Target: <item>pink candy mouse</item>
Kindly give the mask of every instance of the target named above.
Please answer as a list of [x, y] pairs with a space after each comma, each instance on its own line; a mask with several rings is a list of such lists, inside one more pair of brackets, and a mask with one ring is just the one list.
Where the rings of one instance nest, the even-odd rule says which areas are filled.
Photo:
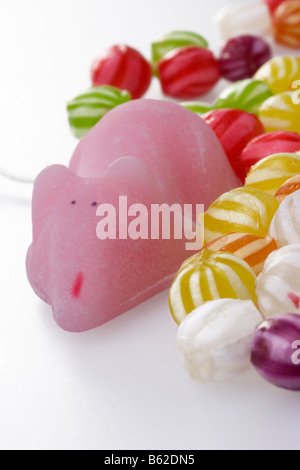
[[[97, 236], [97, 229], [100, 219], [96, 209], [103, 204], [111, 204], [116, 210], [116, 221], [119, 220], [119, 196], [127, 196], [128, 207], [134, 204], [142, 204], [151, 212], [150, 206], [154, 204], [171, 203], [208, 205], [222, 193], [235, 187], [239, 184], [217, 139], [207, 124], [195, 114], [174, 103], [148, 100], [137, 100], [118, 107], [111, 111], [83, 138], [75, 152], [69, 169], [60, 165], [49, 166], [38, 177], [35, 183], [32, 207], [33, 229], [33, 242], [27, 254], [27, 271], [29, 280], [36, 294], [52, 307], [56, 322], [65, 330], [77, 332], [94, 328], [110, 320], [168, 287], [183, 260], [193, 253], [186, 250], [186, 240], [140, 239], [112, 239], [100, 240]], [[117, 222], [117, 235], [120, 229]]]

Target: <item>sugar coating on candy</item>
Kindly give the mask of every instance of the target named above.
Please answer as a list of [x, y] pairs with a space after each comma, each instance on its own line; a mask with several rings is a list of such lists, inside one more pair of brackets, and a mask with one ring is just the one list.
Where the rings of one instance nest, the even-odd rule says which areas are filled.
[[171, 287], [169, 297], [169, 304], [171, 313], [175, 321], [179, 324], [196, 308], [208, 301], [220, 298], [249, 299], [256, 301], [255, 286], [255, 273], [245, 261], [230, 253], [224, 252], [214, 252], [208, 249], [204, 249], [184, 262], [179, 271]]
[[263, 191], [253, 188], [238, 188], [222, 195], [209, 207], [204, 216], [204, 231], [205, 243], [208, 243], [224, 235], [235, 232], [242, 233], [246, 233], [263, 237], [267, 235], [268, 229], [275, 213], [278, 208], [278, 203], [275, 198]]
[[242, 151], [248, 142], [254, 137], [264, 133], [264, 128], [257, 116], [238, 109], [218, 109], [203, 115], [202, 117], [211, 127], [217, 136], [226, 154], [233, 169], [238, 176], [239, 174], [239, 163], [238, 159]]
[[158, 64], [157, 69], [163, 93], [168, 96], [183, 99], [191, 99], [202, 96], [212, 89], [220, 78], [220, 74], [218, 64], [212, 52], [204, 48], [192, 46], [175, 49], [167, 54]]
[[173, 31], [165, 35], [160, 39], [152, 43], [151, 47], [152, 55], [152, 62], [155, 66], [168, 52], [181, 47], [192, 46], [207, 48], [208, 44], [207, 40], [200, 35], [196, 33], [188, 31], [183, 31], [179, 30], [177, 31]]
[[297, 133], [285, 131], [272, 131], [274, 132], [265, 133], [254, 138], [248, 143], [238, 158], [238, 168], [239, 170], [238, 175], [242, 181], [244, 181], [252, 166], [265, 157], [279, 153], [292, 153], [300, 151], [300, 135]]
[[288, 196], [296, 191], [300, 190], [300, 174], [299, 174], [287, 180], [279, 189], [275, 195], [275, 197], [279, 203], [280, 204], [285, 200], [287, 196]]
[[192, 379], [202, 383], [213, 382], [221, 382], [236, 378], [240, 374], [249, 368], [252, 342], [256, 326], [262, 321], [262, 317], [252, 301], [247, 300], [221, 299], [208, 302], [204, 305], [199, 307], [186, 317], [179, 327], [177, 335], [177, 347], [182, 362]]
[[220, 53], [218, 62], [221, 75], [228, 80], [235, 81], [251, 78], [262, 65], [270, 59], [271, 55], [271, 49], [267, 42], [261, 37], [250, 35], [242, 35], [231, 39], [224, 46]]
[[300, 317], [298, 314], [289, 313], [270, 318], [261, 323], [256, 330], [254, 337], [251, 354], [251, 362], [256, 370], [265, 380], [278, 387], [294, 391], [300, 391], [300, 367], [299, 369], [300, 359], [299, 341], [300, 333]]
[[300, 5], [299, 0], [290, 0], [283, 3], [274, 11], [273, 18], [273, 29], [275, 38], [278, 43], [285, 45], [292, 48], [298, 49], [300, 46]]
[[258, 114], [260, 119], [264, 125], [267, 132], [270, 132], [278, 130], [282, 130], [300, 133], [300, 107], [294, 98], [294, 92], [282, 92], [266, 100], [261, 106]]
[[[174, 103], [157, 100], [136, 100], [119, 106], [108, 113], [80, 142], [71, 160], [70, 167], [73, 171], [81, 176], [92, 177], [103, 173], [113, 161], [124, 156], [133, 156], [140, 159], [150, 168], [154, 175], [160, 182], [166, 202], [185, 204], [204, 204], [206, 208], [221, 193], [239, 185], [239, 181], [235, 175], [219, 142], [214, 133], [205, 122], [195, 114]], [[215, 184], [210, 184], [212, 178]]]
[[300, 57], [292, 56], [276, 56], [267, 62], [257, 71], [255, 75], [255, 79], [265, 82], [273, 92], [276, 94], [287, 91], [291, 91], [292, 85], [295, 81], [299, 79], [300, 73]]
[[116, 45], [104, 51], [99, 57], [94, 60], [91, 71], [91, 78], [93, 86], [106, 85], [111, 85], [120, 89], [128, 91], [134, 99], [142, 97], [149, 87], [152, 79], [152, 70], [150, 65], [140, 52], [126, 45]]
[[279, 208], [274, 217], [270, 226], [269, 232], [272, 237], [276, 240], [279, 246], [285, 246], [291, 244], [295, 244], [300, 243], [300, 191], [297, 190], [285, 198], [285, 200], [280, 204]]
[[[59, 165], [49, 167], [40, 174], [35, 182], [32, 203], [33, 241], [27, 255], [27, 272], [29, 281], [38, 296], [51, 305], [56, 322], [63, 328], [70, 331], [82, 331], [96, 327], [110, 320], [170, 286], [178, 267], [191, 252], [186, 252], [186, 239], [151, 239], [151, 227], [148, 218], [153, 204], [173, 203], [192, 204], [209, 203], [222, 188], [237, 184], [236, 178], [216, 137], [207, 125], [193, 113], [173, 103], [148, 100], [128, 102], [112, 110], [82, 139], [75, 153], [70, 169]], [[127, 217], [127, 210], [135, 204], [142, 204], [147, 213], [146, 219], [139, 218], [141, 226], [147, 223], [144, 233], [135, 228], [136, 240], [128, 235], [133, 217]], [[125, 212], [120, 206], [120, 197], [126, 200]], [[215, 187], [211, 183], [212, 177], [218, 180]], [[125, 225], [127, 239], [121, 236]], [[183, 223], [175, 213], [175, 222]]]
[[258, 307], [265, 318], [268, 318], [277, 315], [289, 313], [296, 313], [300, 314], [299, 302], [300, 292], [300, 244], [286, 246], [276, 251], [270, 255], [265, 264], [263, 271], [258, 277], [256, 283], [256, 288]]
[[225, 88], [216, 101], [214, 107], [217, 108], [234, 108], [243, 110], [252, 113], [257, 114], [263, 102], [273, 95], [272, 92], [266, 83], [258, 80], [246, 79], [237, 82]]
[[252, 167], [245, 181], [245, 186], [256, 188], [266, 192], [274, 196], [283, 183], [284, 183], [293, 176], [300, 174], [300, 155], [293, 153], [288, 153], [280, 154], [282, 153], [265, 157]]
[[213, 17], [213, 25], [219, 42], [222, 43], [233, 37], [244, 34], [253, 34], [258, 36], [265, 37], [271, 33], [271, 20], [267, 6], [260, 0], [254, 1], [244, 1], [240, 0], [237, 2], [230, 2], [220, 9]]
[[242, 233], [230, 233], [232, 234], [225, 235], [213, 241], [204, 247], [212, 251], [223, 251], [232, 253], [247, 262], [257, 276], [263, 270], [264, 263], [267, 258], [277, 247], [275, 240], [271, 236], [259, 237], [254, 235]]
[[75, 137], [80, 138], [88, 132], [108, 111], [121, 104], [131, 100], [131, 96], [129, 92], [110, 86], [105, 85], [97, 87], [92, 87], [85, 92], [79, 95], [67, 104], [68, 117], [71, 130]]

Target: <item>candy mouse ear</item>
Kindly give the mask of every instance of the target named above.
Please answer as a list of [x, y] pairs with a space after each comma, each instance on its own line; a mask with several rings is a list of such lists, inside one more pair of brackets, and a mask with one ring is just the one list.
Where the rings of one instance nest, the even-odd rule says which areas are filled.
[[43, 170], [37, 177], [34, 184], [32, 204], [32, 211], [33, 217], [37, 216], [39, 218], [42, 212], [48, 211], [52, 207], [54, 207], [56, 202], [59, 200], [60, 196], [65, 195], [70, 188], [70, 194], [72, 194], [71, 189], [77, 177], [70, 169], [62, 165], [52, 165]]
[[113, 187], [118, 195], [121, 191], [125, 195], [129, 195], [133, 198], [140, 198], [144, 196], [146, 200], [155, 198], [158, 201], [163, 200], [161, 187], [160, 183], [146, 164], [138, 158], [135, 157], [125, 156], [114, 161], [107, 169], [104, 178], [104, 184], [109, 186], [110, 191]]

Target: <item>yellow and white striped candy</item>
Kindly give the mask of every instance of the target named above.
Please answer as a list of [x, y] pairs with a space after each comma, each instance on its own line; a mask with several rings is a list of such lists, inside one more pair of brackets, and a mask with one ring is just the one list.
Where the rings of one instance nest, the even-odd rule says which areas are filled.
[[223, 298], [228, 298], [246, 300], [252, 300], [256, 303], [255, 284], [256, 276], [254, 272], [245, 261], [230, 253], [224, 252], [218, 253], [205, 249], [199, 253], [190, 258], [183, 264], [174, 281], [171, 287], [169, 297], [169, 304], [172, 316], [179, 325], [186, 317], [190, 313], [196, 308], [208, 301]]
[[291, 91], [293, 82], [300, 78], [300, 57], [288, 56], [278, 56], [273, 58], [264, 64], [256, 73], [254, 77], [256, 79], [265, 82], [275, 94], [280, 93], [286, 91]]
[[279, 189], [286, 181], [292, 177], [300, 174], [300, 155], [293, 153], [283, 153], [281, 154], [277, 154], [266, 157], [253, 166], [247, 176], [245, 183], [245, 187], [252, 187], [266, 192], [271, 195], [275, 195]]
[[287, 91], [268, 98], [259, 108], [258, 115], [265, 128], [266, 132], [271, 132], [281, 130], [300, 133], [300, 105], [298, 102], [298, 93]]
[[208, 209], [204, 215], [204, 234], [205, 244], [209, 243], [217, 238], [227, 234], [236, 232], [241, 233], [246, 233], [263, 237], [267, 235], [268, 228], [274, 215], [277, 210], [279, 205], [274, 197], [261, 190], [249, 187], [235, 189], [224, 194], [217, 199]]

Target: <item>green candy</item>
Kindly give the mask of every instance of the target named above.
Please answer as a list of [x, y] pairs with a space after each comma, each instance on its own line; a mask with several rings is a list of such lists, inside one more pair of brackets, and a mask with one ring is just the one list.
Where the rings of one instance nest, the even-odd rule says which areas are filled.
[[246, 79], [235, 83], [226, 88], [221, 94], [213, 106], [215, 109], [234, 108], [257, 114], [262, 103], [270, 97], [274, 95], [266, 83], [258, 80]]
[[196, 102], [184, 102], [180, 103], [183, 107], [192, 111], [199, 115], [200, 117], [204, 114], [214, 109], [214, 106], [204, 102], [200, 102], [194, 101]]
[[68, 117], [71, 130], [74, 136], [80, 139], [110, 110], [121, 104], [131, 100], [131, 96], [128, 91], [119, 89], [108, 85], [102, 85], [104, 86], [93, 87], [75, 98], [67, 104]]
[[166, 35], [161, 39], [151, 44], [152, 52], [152, 62], [154, 66], [170, 51], [181, 47], [192, 46], [207, 48], [209, 43], [201, 36], [195, 33], [186, 31], [173, 31]]

